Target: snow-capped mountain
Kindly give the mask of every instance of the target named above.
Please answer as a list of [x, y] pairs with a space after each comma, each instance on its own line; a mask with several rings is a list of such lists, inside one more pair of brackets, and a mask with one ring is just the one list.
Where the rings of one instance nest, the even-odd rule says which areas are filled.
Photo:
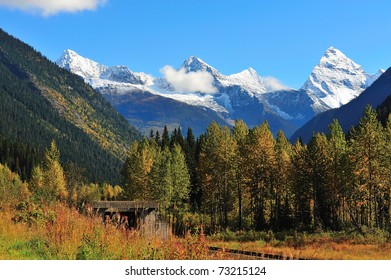
[[312, 106], [315, 112], [322, 112], [332, 108], [338, 108], [355, 98], [375, 81], [385, 70], [380, 70], [376, 75], [370, 75], [365, 72], [360, 65], [348, 58], [340, 51], [334, 47], [330, 47], [321, 59], [319, 64], [314, 68], [308, 79], [303, 86], [302, 89], [307, 92], [310, 97], [314, 102]]
[[368, 104], [374, 108], [383, 107], [383, 111], [386, 116], [389, 111], [389, 107], [386, 102], [391, 94], [391, 68], [390, 68], [382, 74], [371, 86], [362, 92], [359, 96], [348, 103], [338, 108], [332, 109], [326, 112], [321, 113], [317, 115], [295, 132], [291, 139], [292, 143], [299, 138], [306, 143], [311, 139], [313, 133], [327, 133], [329, 124], [331, 123], [333, 119], [337, 119], [343, 130], [346, 134], [353, 127], [357, 125], [362, 117], [366, 107]]
[[61, 56], [56, 62], [57, 65], [71, 72], [80, 76], [86, 80], [86, 82], [91, 84], [100, 80], [106, 80], [108, 81], [122, 83], [138, 85], [144, 85], [151, 84], [153, 77], [144, 73], [133, 72], [126, 66], [118, 66], [108, 67], [92, 60], [83, 57], [78, 54], [72, 50], [65, 50]]
[[[282, 128], [288, 136], [316, 114], [333, 108], [337, 108], [355, 98], [385, 71], [380, 70], [374, 75], [366, 74], [362, 67], [351, 60], [338, 50], [332, 47], [326, 51], [318, 64], [313, 70], [305, 84], [298, 90], [289, 88], [279, 83], [277, 79], [270, 77], [261, 77], [254, 69], [249, 68], [237, 74], [225, 75], [199, 58], [194, 56], [189, 57], [178, 70], [172, 69], [170, 73], [174, 75], [174, 79], [170, 79], [167, 75], [157, 78], [147, 74], [134, 72], [125, 66], [116, 66], [108, 67], [83, 57], [70, 50], [66, 50], [58, 60], [58, 65], [82, 77], [88, 83], [98, 91], [130, 121], [141, 123], [137, 127], [146, 133], [150, 128], [159, 129], [163, 121], [170, 122], [171, 126], [180, 126], [191, 125], [197, 127], [200, 121], [202, 109], [207, 111], [210, 120], [217, 120], [221, 123], [231, 125], [234, 119], [241, 118], [251, 126], [258, 125], [264, 120], [268, 120], [273, 133]], [[209, 81], [214, 89], [213, 93], [200, 90], [186, 90], [186, 79], [192, 79], [200, 73]], [[160, 111], [160, 116], [150, 120], [146, 123], [139, 119], [142, 110], [141, 118], [145, 118], [145, 113], [151, 110]], [[182, 115], [176, 115], [175, 106], [181, 106]], [[189, 80], [190, 84], [198, 83], [200, 80]], [[199, 134], [207, 127], [199, 126]], [[129, 102], [138, 103], [139, 107], [132, 106]], [[181, 75], [180, 79], [175, 81], [175, 75]], [[160, 104], [166, 104], [166, 106], [157, 106], [158, 99]], [[181, 90], [177, 90], [179, 81]], [[186, 121], [183, 115], [187, 116]], [[208, 123], [203, 120], [203, 124]]]
[[68, 70], [73, 73], [78, 75], [84, 78], [85, 80], [98, 79], [102, 73], [106, 71], [109, 68], [89, 59], [82, 57], [72, 50], [65, 50], [59, 59], [57, 60], [56, 64], [61, 67]]

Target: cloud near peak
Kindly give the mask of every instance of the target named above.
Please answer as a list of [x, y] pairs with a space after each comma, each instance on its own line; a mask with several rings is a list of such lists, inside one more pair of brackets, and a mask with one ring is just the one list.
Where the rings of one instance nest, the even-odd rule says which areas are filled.
[[182, 68], [178, 70], [175, 69], [171, 66], [164, 66], [160, 71], [164, 76], [165, 79], [174, 87], [175, 91], [182, 92], [182, 93], [189, 92], [199, 92], [207, 94], [212, 94], [217, 92], [217, 88], [213, 86], [214, 77], [208, 72], [204, 71], [192, 72], [187, 72]]
[[290, 88], [281, 83], [281, 82], [277, 79], [273, 77], [269, 76], [264, 78], [264, 83], [266, 90], [272, 92], [272, 91], [285, 90], [289, 90]]
[[36, 12], [45, 16], [49, 16], [57, 14], [63, 12], [71, 13], [78, 12], [85, 10], [95, 10], [99, 6], [105, 4], [108, 0], [0, 0], [0, 6], [7, 7], [13, 9], [18, 9], [29, 12]]

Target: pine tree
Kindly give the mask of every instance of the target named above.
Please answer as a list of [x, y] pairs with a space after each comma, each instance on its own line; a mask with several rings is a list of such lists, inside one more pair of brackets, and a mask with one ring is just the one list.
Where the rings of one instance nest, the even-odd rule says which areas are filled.
[[157, 129], [155, 136], [155, 141], [157, 144], [157, 145], [161, 147], [162, 146], [160, 134], [158, 130]]
[[170, 139], [168, 131], [167, 126], [164, 126], [164, 128], [162, 136], [161, 148], [164, 149], [165, 147], [169, 147], [170, 143]]
[[151, 129], [150, 132], [149, 139], [151, 139], [149, 140], [154, 139], [155, 135], [153, 129]]

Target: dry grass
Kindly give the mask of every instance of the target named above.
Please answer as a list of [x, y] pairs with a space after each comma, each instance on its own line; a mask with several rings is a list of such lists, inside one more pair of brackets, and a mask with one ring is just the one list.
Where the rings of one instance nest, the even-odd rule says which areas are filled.
[[138, 233], [118, 228], [111, 224], [104, 225], [99, 217], [82, 215], [76, 210], [60, 204], [43, 209], [44, 213], [54, 217], [42, 223], [30, 223], [21, 222], [15, 223], [13, 219], [15, 215], [15, 211], [1, 211], [0, 230], [0, 259], [63, 259], [67, 260], [84, 259], [114, 260], [119, 259], [188, 259], [192, 260], [199, 259], [218, 259], [231, 258], [221, 253], [211, 255], [208, 250], [208, 245], [203, 235], [198, 236], [188, 235], [183, 238], [172, 237], [166, 240], [142, 238]]
[[191, 260], [202, 259], [232, 259], [237, 257], [221, 252], [211, 254], [208, 250], [209, 245], [223, 248], [236, 249], [282, 255], [297, 258], [320, 259], [376, 260], [391, 259], [391, 243], [378, 239], [368, 240], [370, 239], [337, 238], [327, 235], [314, 236], [308, 235], [298, 240], [293, 241], [288, 238], [284, 241], [226, 242], [205, 240], [204, 236], [188, 235], [182, 238], [172, 237], [167, 240], [151, 239], [140, 236], [137, 232], [120, 229], [111, 224], [104, 225], [99, 217], [84, 215], [75, 210], [61, 204], [41, 209], [46, 219], [35, 222], [14, 222], [16, 211], [4, 210], [0, 211], [0, 259], [97, 259], [101, 260], [132, 259], [187, 259]]
[[367, 244], [362, 244], [350, 243], [349, 241], [339, 242], [328, 240], [320, 239], [315, 242], [305, 243], [301, 246], [290, 246], [285, 242], [275, 245], [259, 241], [255, 242], [246, 242], [242, 243], [238, 242], [211, 242], [212, 247], [213, 246], [229, 249], [235, 249], [281, 255], [293, 258], [318, 259], [321, 260], [391, 260], [391, 243]]

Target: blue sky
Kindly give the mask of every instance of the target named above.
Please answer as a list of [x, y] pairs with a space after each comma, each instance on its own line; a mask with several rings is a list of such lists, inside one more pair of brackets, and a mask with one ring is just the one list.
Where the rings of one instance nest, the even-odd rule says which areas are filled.
[[[0, 0], [0, 27], [9, 33], [31, 45], [50, 59], [55, 60], [59, 57], [64, 49], [73, 49], [81, 55], [110, 66], [115, 65], [125, 65], [135, 71], [141, 71], [161, 77], [159, 70], [167, 64], [178, 68], [186, 58], [192, 55], [198, 56], [224, 74], [236, 73], [249, 67], [254, 68], [262, 76], [272, 76], [278, 78], [283, 84], [296, 88], [302, 85], [327, 48], [333, 45], [358, 63], [369, 73], [375, 72], [380, 68], [386, 69], [391, 66], [391, 0], [343, 0], [313, 1], [253, 0], [83, 0], [60, 0], [56, 1], [44, 0]], [[79, 6], [75, 7], [61, 6], [66, 2], [76, 1]], [[26, 2], [39, 3], [42, 7], [26, 6]], [[58, 7], [54, 6], [52, 2], [59, 2]]]

